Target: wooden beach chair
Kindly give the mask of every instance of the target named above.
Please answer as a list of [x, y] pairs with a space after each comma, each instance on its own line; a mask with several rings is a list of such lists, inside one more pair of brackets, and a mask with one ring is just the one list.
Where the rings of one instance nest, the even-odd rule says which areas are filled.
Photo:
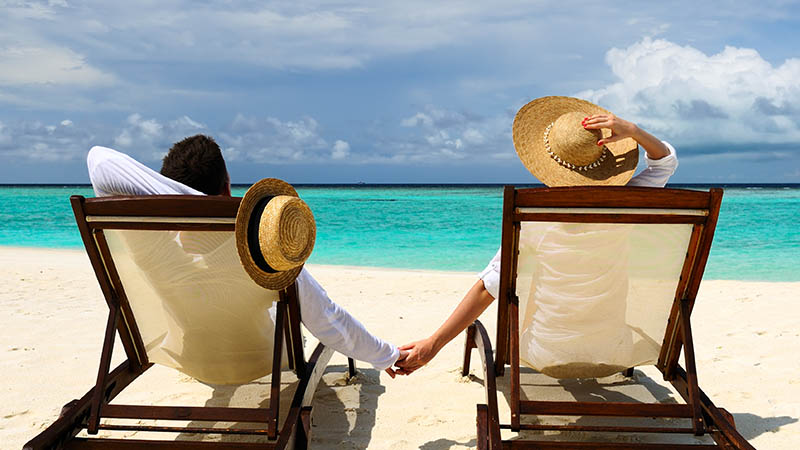
[[[477, 406], [478, 449], [523, 448], [548, 449], [689, 449], [712, 448], [753, 449], [736, 430], [732, 415], [714, 405], [698, 385], [690, 318], [709, 253], [723, 193], [719, 188], [706, 192], [657, 188], [588, 187], [516, 189], [509, 185], [504, 192], [501, 263], [496, 348], [494, 355], [487, 331], [478, 320], [468, 328], [462, 374], [468, 375], [471, 350], [477, 348], [483, 362], [486, 403]], [[582, 314], [583, 305], [566, 314], [560, 308], [575, 303], [574, 293], [592, 288], [593, 283], [575, 274], [601, 265], [603, 274], [620, 278], [613, 307], [605, 309], [596, 303], [586, 322], [576, 325], [576, 330], [548, 328], [548, 320], [568, 320]], [[676, 402], [665, 386], [656, 402], [639, 402], [636, 396], [608, 395], [621, 385], [634, 385], [633, 366], [654, 365], [681, 395], [685, 403]], [[507, 383], [510, 422], [501, 423], [498, 416], [497, 381]], [[577, 388], [567, 392], [562, 388], [579, 385], [599, 389], [603, 392], [575, 395]], [[560, 390], [559, 402], [534, 392], [544, 387]], [[501, 440], [502, 429], [518, 432], [511, 439]], [[521, 375], [541, 380], [521, 386]], [[588, 251], [570, 244], [594, 242]], [[611, 333], [615, 336], [611, 343], [597, 337]], [[510, 368], [509, 380], [497, 379], [504, 375], [506, 363]], [[588, 336], [580, 336], [584, 326], [594, 327]], [[626, 353], [624, 358], [616, 360], [615, 352]], [[602, 376], [612, 377], [604, 388]], [[603, 299], [602, 286], [594, 299]], [[678, 364], [682, 351], [685, 367]], [[564, 302], [546, 304], [553, 299]]]
[[[58, 419], [25, 445], [24, 449], [127, 449], [144, 447], [156, 449], [249, 448], [269, 449], [306, 448], [311, 430], [311, 399], [333, 351], [320, 343], [307, 361], [304, 355], [296, 284], [279, 292], [267, 290], [255, 284], [240, 265], [235, 244], [234, 223], [240, 198], [176, 196], [85, 198], [73, 195], [71, 202], [83, 242], [109, 309], [109, 313], [96, 384], [83, 397], [66, 405]], [[170, 366], [206, 383], [243, 384], [271, 373], [268, 408], [163, 406], [118, 404], [112, 400], [155, 363]], [[166, 441], [162, 432], [250, 435], [255, 442], [197, 441]], [[286, 412], [280, 409], [281, 371], [286, 366], [297, 374], [296, 390]], [[110, 371], [112, 351], [117, 333], [128, 359]], [[161, 439], [121, 439], [119, 433], [146, 432]], [[235, 427], [220, 427], [216, 422], [237, 423]], [[175, 421], [192, 422], [187, 426], [177, 426]], [[349, 365], [351, 376], [355, 368], [351, 358]], [[98, 430], [111, 437], [97, 437]]]

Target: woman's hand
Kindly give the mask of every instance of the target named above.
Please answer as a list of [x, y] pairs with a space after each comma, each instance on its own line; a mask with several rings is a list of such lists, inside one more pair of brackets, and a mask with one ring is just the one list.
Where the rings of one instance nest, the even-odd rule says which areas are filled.
[[609, 137], [601, 139], [597, 142], [598, 146], [628, 138], [635, 138], [639, 131], [638, 125], [620, 118], [612, 114], [601, 114], [597, 115], [587, 116], [582, 123], [585, 129], [594, 129], [598, 130], [602, 128], [610, 129], [612, 133]]
[[[396, 366], [404, 360], [405, 360], [409, 353], [410, 352], [400, 349], [399, 350], [399, 356], [396, 362], [395, 363]], [[394, 379], [397, 373], [397, 372], [394, 368], [390, 367], [385, 369], [385, 372], [393, 379]]]
[[635, 124], [620, 118], [612, 114], [591, 115], [583, 120], [583, 125], [585, 129], [597, 129], [606, 128], [611, 130], [612, 134], [608, 137], [600, 139], [596, 144], [600, 146], [627, 138], [633, 138], [645, 151], [650, 159], [657, 160], [667, 156], [671, 153], [662, 141], [640, 128]]
[[395, 363], [397, 368], [395, 372], [402, 375], [409, 375], [426, 364], [435, 357], [439, 350], [431, 337], [398, 347], [400, 350], [409, 352], [405, 358]]

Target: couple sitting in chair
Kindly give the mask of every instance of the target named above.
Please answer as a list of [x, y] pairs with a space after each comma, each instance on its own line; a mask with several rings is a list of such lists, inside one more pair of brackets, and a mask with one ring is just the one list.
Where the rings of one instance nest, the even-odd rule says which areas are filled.
[[[89, 174], [97, 197], [139, 196], [131, 199], [71, 199], [80, 231], [110, 310], [97, 387], [66, 408], [59, 419], [25, 448], [48, 448], [70, 440], [87, 444], [91, 439], [73, 437], [81, 430], [130, 430], [131, 426], [101, 424], [101, 418], [267, 422], [268, 430], [196, 429], [200, 432], [264, 434], [277, 441], [268, 448], [305, 447], [311, 430], [309, 402], [333, 349], [352, 359], [362, 360], [391, 375], [408, 375], [430, 361], [445, 344], [469, 326], [464, 372], [468, 372], [470, 350], [477, 347], [484, 362], [487, 405], [478, 405], [478, 448], [502, 448], [494, 376], [502, 374], [505, 363], [511, 364], [511, 430], [540, 429], [545, 425], [520, 424], [520, 414], [630, 416], [691, 418], [691, 428], [558, 426], [550, 429], [703, 434], [706, 429], [717, 439], [748, 449], [726, 412], [716, 408], [697, 386], [689, 318], [713, 235], [721, 194], [639, 189], [505, 189], [502, 246], [450, 317], [429, 337], [398, 348], [378, 338], [332, 300], [303, 266], [314, 245], [314, 217], [292, 187], [280, 180], [264, 179], [251, 187], [240, 202], [230, 197], [230, 180], [218, 145], [210, 138], [199, 134], [176, 143], [164, 159], [160, 174], [114, 150], [95, 146], [88, 155]], [[664, 187], [678, 165], [674, 148], [627, 121], [587, 101], [564, 97], [545, 97], [530, 102], [519, 111], [513, 125], [514, 145], [523, 164], [547, 187], [610, 186]], [[520, 401], [519, 361], [554, 378], [602, 377], [640, 365], [655, 364], [685, 398], [687, 405], [573, 405], [562, 402]], [[271, 373], [270, 409], [118, 406], [109, 402], [154, 362], [173, 367], [208, 383], [243, 383]], [[280, 372], [288, 363], [300, 381], [282, 430], [278, 432]], [[478, 316], [495, 300], [499, 301], [497, 351], [495, 356]], [[129, 360], [109, 372], [111, 350], [118, 331]], [[320, 342], [309, 361], [304, 360], [300, 321]], [[648, 167], [633, 178], [641, 144]], [[135, 428], [173, 432], [176, 428], [157, 426]], [[677, 364], [683, 348], [687, 371]]]
[[[533, 138], [514, 141], [523, 163], [547, 186], [587, 185], [591, 184], [663, 187], [678, 165], [674, 149], [633, 124], [615, 116], [590, 103], [566, 98], [543, 98], [530, 103], [520, 111], [514, 128], [526, 132], [543, 132], [535, 127], [546, 127], [551, 137], [548, 141]], [[500, 255], [499, 251], [453, 313], [434, 334], [427, 338], [398, 348], [370, 334], [363, 325], [330, 299], [323, 289], [306, 269], [300, 270], [296, 279], [303, 322], [308, 330], [323, 343], [345, 355], [369, 363], [393, 376], [395, 372], [409, 374], [431, 360], [439, 350], [475, 320], [497, 296], [499, 285]], [[230, 181], [220, 149], [213, 139], [201, 134], [176, 142], [164, 159], [161, 173], [157, 173], [126, 155], [104, 147], [94, 147], [87, 156], [90, 178], [97, 196], [174, 194], [191, 195], [230, 195]], [[646, 152], [647, 168], [631, 180], [638, 159], [637, 142]], [[555, 122], [542, 125], [543, 116], [556, 107], [563, 113]], [[596, 167], [582, 168], [596, 162]], [[607, 129], [605, 137], [600, 132]]]

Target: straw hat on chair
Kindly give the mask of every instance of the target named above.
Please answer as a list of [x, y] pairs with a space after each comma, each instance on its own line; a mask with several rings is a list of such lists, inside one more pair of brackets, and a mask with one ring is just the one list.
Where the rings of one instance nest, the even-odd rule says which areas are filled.
[[313, 214], [305, 202], [301, 200], [293, 187], [280, 179], [267, 178], [261, 180], [250, 187], [242, 199], [236, 216], [235, 229], [236, 245], [242, 265], [250, 277], [260, 286], [273, 290], [278, 290], [288, 287], [296, 279], [314, 248], [316, 229]]

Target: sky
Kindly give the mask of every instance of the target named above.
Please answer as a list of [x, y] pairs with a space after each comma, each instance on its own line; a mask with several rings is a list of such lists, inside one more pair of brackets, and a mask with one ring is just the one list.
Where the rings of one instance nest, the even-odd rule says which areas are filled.
[[672, 183], [800, 183], [800, 2], [788, 1], [643, 2], [639, 1], [364, 1], [188, 1], [170, 0], [126, 2], [53, 0], [46, 1], [0, 1], [0, 183], [88, 183], [85, 158], [90, 147], [100, 145], [123, 151], [156, 170], [172, 143], [197, 133], [212, 135], [221, 146], [233, 183], [249, 183], [264, 177], [277, 177], [295, 183], [536, 183], [515, 154], [510, 130], [516, 113], [526, 102], [547, 95], [575, 96], [597, 103], [675, 146], [681, 163]]

